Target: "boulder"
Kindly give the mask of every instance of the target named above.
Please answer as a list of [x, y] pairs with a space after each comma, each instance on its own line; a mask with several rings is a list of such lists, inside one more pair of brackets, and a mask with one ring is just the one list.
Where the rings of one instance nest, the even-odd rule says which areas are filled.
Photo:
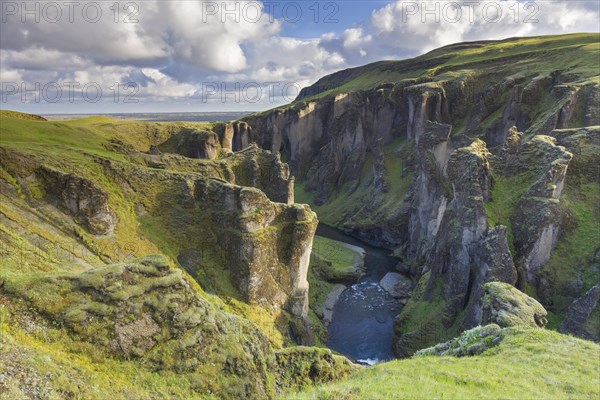
[[491, 324], [484, 326], [478, 326], [464, 332], [457, 337], [451, 340], [432, 347], [420, 350], [415, 353], [415, 357], [432, 356], [453, 356], [457, 357], [478, 355], [486, 350], [499, 344], [502, 339], [502, 329], [497, 324]]
[[276, 385], [279, 392], [294, 390], [299, 391], [315, 384], [326, 383], [341, 379], [362, 368], [358, 365], [353, 363], [345, 357], [339, 355], [335, 355], [328, 349], [312, 347], [307, 347], [297, 346], [276, 351]]
[[404, 304], [408, 299], [414, 286], [412, 280], [398, 273], [394, 272], [389, 272], [380, 280], [379, 284], [393, 297], [401, 300]]
[[486, 293], [484, 298], [483, 315], [483, 324], [489, 324], [494, 323], [502, 327], [525, 325], [536, 327], [545, 327], [547, 320], [547, 312], [543, 306], [536, 300], [508, 284], [500, 282], [491, 282], [484, 285]]

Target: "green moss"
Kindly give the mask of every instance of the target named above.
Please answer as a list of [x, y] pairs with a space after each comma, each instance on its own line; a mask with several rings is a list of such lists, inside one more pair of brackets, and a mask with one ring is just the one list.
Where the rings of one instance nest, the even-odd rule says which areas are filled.
[[600, 270], [592, 262], [597, 246], [600, 241], [600, 210], [598, 206], [600, 202], [600, 185], [596, 183], [586, 183], [576, 186], [567, 184], [563, 196], [563, 201], [575, 218], [575, 228], [567, 232], [554, 249], [548, 262], [540, 272], [547, 274], [556, 289], [552, 295], [553, 310], [561, 317], [574, 298], [566, 294], [566, 287], [571, 282], [579, 278], [583, 280], [583, 286], [579, 294], [584, 293], [600, 280]]
[[492, 192], [492, 201], [485, 203], [485, 209], [491, 226], [500, 225], [508, 226], [508, 242], [511, 253], [515, 257], [514, 239], [511, 220], [519, 200], [527, 191], [535, 181], [535, 177], [532, 173], [527, 172], [509, 176], [507, 176], [497, 173], [493, 175], [494, 181]]
[[460, 323], [458, 317], [455, 324], [449, 328], [447, 326], [447, 319], [445, 315], [446, 302], [443, 300], [441, 291], [443, 285], [442, 278], [438, 278], [435, 283], [435, 289], [432, 296], [426, 300], [424, 297], [425, 289], [430, 276], [429, 272], [421, 277], [413, 294], [396, 319], [394, 326], [396, 341], [395, 345], [401, 356], [406, 357], [410, 356], [420, 349], [448, 340], [457, 334]]
[[282, 390], [286, 391], [295, 390], [301, 390], [316, 384], [328, 383], [342, 379], [351, 373], [360, 370], [360, 367], [351, 363], [348, 359], [342, 356], [335, 355], [328, 349], [322, 349], [311, 347], [305, 347], [300, 346], [283, 349], [276, 352], [276, 358], [278, 367], [277, 374], [278, 387]]

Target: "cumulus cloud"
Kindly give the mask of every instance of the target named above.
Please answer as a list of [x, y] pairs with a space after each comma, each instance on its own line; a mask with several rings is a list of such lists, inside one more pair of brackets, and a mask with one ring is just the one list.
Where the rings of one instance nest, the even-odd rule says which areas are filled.
[[[476, 2], [424, 1], [413, 2], [395, 1], [376, 9], [362, 21], [341, 21], [332, 27], [333, 31], [314, 38], [294, 38], [285, 35], [285, 21], [268, 15], [261, 1], [170, 1], [150, 0], [133, 3], [125, 8], [125, 2], [81, 2], [72, 11], [61, 2], [44, 1], [27, 3], [29, 13], [23, 14], [23, 2], [3, 1], [0, 29], [0, 77], [3, 82], [65, 82], [75, 79], [83, 82], [96, 82], [104, 87], [131, 82], [138, 83], [139, 96], [149, 101], [197, 99], [208, 83], [294, 82], [297, 86], [305, 86], [334, 71], [382, 59], [405, 58], [454, 42], [582, 31], [598, 31], [599, 6], [597, 1], [570, 2], [565, 0], [528, 2], [480, 0]], [[57, 16], [53, 4], [62, 5], [60, 21], [49, 21]], [[340, 8], [352, 7], [352, 3], [339, 3]], [[100, 6], [100, 13], [96, 12], [92, 3]], [[280, 101], [290, 101], [287, 97], [279, 95]], [[37, 22], [34, 7], [39, 7]]]
[[369, 26], [374, 34], [380, 51], [384, 50], [395, 54], [424, 52], [442, 46], [456, 42], [505, 38], [519, 36], [598, 31], [599, 27], [598, 21], [600, 17], [597, 2], [593, 1], [586, 2], [548, 1], [527, 2], [482, 0], [471, 2], [462, 2], [425, 0], [419, 2], [397, 1], [373, 12]]

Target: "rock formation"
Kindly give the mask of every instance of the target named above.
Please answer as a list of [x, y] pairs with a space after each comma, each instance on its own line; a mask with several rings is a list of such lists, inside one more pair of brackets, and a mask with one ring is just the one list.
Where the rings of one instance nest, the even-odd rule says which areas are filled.
[[207, 388], [226, 397], [249, 398], [264, 398], [273, 395], [269, 374], [274, 366], [274, 355], [265, 336], [247, 320], [225, 313], [196, 293], [191, 284], [178, 269], [172, 269], [163, 256], [150, 256], [123, 264], [109, 265], [77, 274], [65, 274], [46, 277], [33, 277], [24, 284], [20, 282], [6, 282], [5, 291], [25, 300], [51, 324], [62, 325], [73, 335], [120, 358], [138, 360], [144, 368], [157, 371], [171, 370], [183, 375], [195, 375], [199, 378], [214, 374], [218, 379], [205, 382]]
[[589, 340], [600, 341], [599, 330], [599, 322], [600, 309], [599, 305], [600, 299], [600, 284], [597, 284], [581, 297], [575, 300], [568, 308], [565, 319], [558, 330], [563, 333], [569, 333]]
[[487, 324], [493, 323], [503, 327], [526, 325], [544, 328], [547, 323], [547, 312], [539, 302], [516, 289], [511, 285], [498, 282], [491, 282], [484, 285], [486, 294], [485, 293], [482, 323]]
[[[568, 305], [596, 282], [590, 265], [592, 248], [588, 246], [580, 263], [560, 267], [560, 260], [584, 229], [590, 230], [580, 206], [587, 210], [598, 189], [598, 138], [596, 125], [600, 125], [599, 88], [584, 71], [579, 78], [560, 70], [539, 71], [539, 63], [516, 67], [513, 60], [529, 62], [518, 55], [482, 62], [476, 59], [466, 70], [441, 62], [434, 52], [410, 63], [378, 63], [334, 74], [305, 89], [292, 105], [243, 119], [251, 128], [252, 138], [261, 148], [281, 152], [316, 206], [322, 219], [367, 242], [397, 250], [406, 268], [420, 283], [397, 322], [398, 354], [405, 357], [421, 347], [482, 323], [485, 282], [497, 281], [533, 289], [546, 308], [563, 316]], [[374, 83], [349, 93], [341, 89], [359, 84], [358, 77], [394, 73], [396, 67], [403, 69], [404, 76], [388, 83]], [[434, 307], [436, 316], [424, 323], [422, 313], [426, 307]], [[451, 46], [443, 51], [463, 51]], [[408, 72], [412, 67], [419, 71], [413, 76]], [[575, 270], [571, 276], [560, 268]], [[444, 65], [436, 69], [434, 60]], [[452, 58], [458, 65], [463, 58]]]
[[109, 195], [91, 181], [75, 174], [67, 174], [45, 167], [41, 167], [35, 172], [42, 180], [47, 194], [52, 202], [72, 215], [76, 220], [81, 222], [93, 235], [103, 235], [110, 234], [114, 229], [119, 219], [109, 205], [108, 199]]

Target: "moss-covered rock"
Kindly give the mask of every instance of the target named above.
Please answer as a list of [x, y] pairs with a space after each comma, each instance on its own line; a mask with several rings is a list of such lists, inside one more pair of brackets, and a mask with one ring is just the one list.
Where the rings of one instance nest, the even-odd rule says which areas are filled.
[[276, 351], [275, 355], [277, 363], [276, 378], [276, 382], [278, 390], [283, 391], [295, 391], [304, 389], [312, 385], [325, 383], [339, 380], [348, 376], [348, 375], [361, 369], [359, 365], [353, 363], [343, 356], [335, 355], [328, 349], [309, 347], [292, 347]]
[[486, 350], [499, 344], [502, 339], [502, 329], [497, 324], [490, 324], [485, 326], [478, 326], [464, 332], [459, 336], [447, 342], [436, 345], [436, 346], [420, 350], [415, 353], [415, 357], [430, 356], [453, 356], [457, 357], [468, 356], [472, 356], [480, 354]]
[[126, 263], [110, 265], [75, 274], [55, 274], [24, 276], [5, 282], [4, 292], [25, 300], [32, 310], [44, 316], [50, 325], [64, 327], [72, 336], [89, 343], [119, 358], [137, 360], [141, 367], [154, 371], [172, 371], [195, 378], [200, 392], [209, 391], [228, 398], [264, 398], [273, 395], [273, 381], [271, 375], [275, 360], [267, 338], [250, 322], [220, 310], [198, 294], [179, 269], [171, 269], [164, 256], [150, 256]]
[[118, 219], [116, 214], [108, 204], [108, 199], [109, 195], [90, 180], [74, 174], [67, 174], [47, 167], [41, 166], [36, 172], [42, 180], [42, 184], [45, 189], [45, 193], [49, 196], [49, 200], [72, 215], [77, 220], [87, 227], [90, 233], [97, 235], [103, 235], [111, 233], [117, 225]]
[[508, 284], [500, 282], [491, 282], [484, 285], [486, 291], [483, 309], [483, 324], [494, 323], [502, 327], [525, 325], [537, 327], [545, 327], [547, 320], [547, 312], [539, 302], [523, 293], [514, 287]]

